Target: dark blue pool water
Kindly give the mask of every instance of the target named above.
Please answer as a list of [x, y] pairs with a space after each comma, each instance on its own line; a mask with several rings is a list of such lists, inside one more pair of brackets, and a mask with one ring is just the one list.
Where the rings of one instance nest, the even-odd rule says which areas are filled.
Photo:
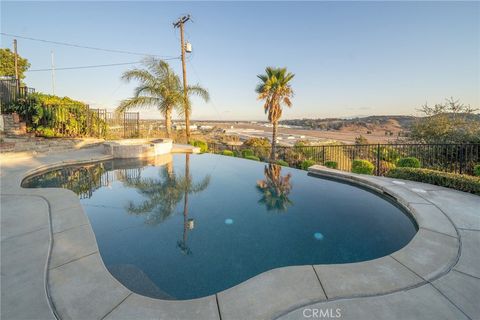
[[253, 161], [209, 154], [197, 155], [180, 154], [147, 161], [133, 160], [113, 161], [59, 169], [25, 180], [23, 187], [65, 187], [77, 193], [93, 227], [104, 263], [113, 275], [133, 291], [156, 298], [171, 299], [188, 299], [210, 295], [231, 287], [267, 270], [283, 266], [358, 262], [384, 256], [405, 246], [416, 232], [416, 226], [402, 210], [387, 200], [363, 189], [346, 184], [309, 176], [307, 172]]

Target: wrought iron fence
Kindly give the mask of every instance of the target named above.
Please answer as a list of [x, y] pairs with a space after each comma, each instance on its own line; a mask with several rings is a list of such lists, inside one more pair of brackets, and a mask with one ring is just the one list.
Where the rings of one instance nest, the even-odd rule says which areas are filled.
[[30, 94], [35, 92], [35, 89], [24, 86], [18, 87], [18, 81], [14, 78], [4, 78], [0, 80], [0, 111], [3, 113], [4, 106], [21, 98], [26, 98]]
[[[480, 162], [480, 144], [369, 144], [365, 145], [331, 145], [309, 146], [276, 146], [276, 159], [285, 161], [292, 167], [301, 167], [304, 160], [311, 160], [318, 164], [323, 165], [328, 161], [335, 162], [338, 170], [351, 171], [353, 160], [358, 159], [368, 160], [375, 165], [375, 175], [384, 175], [400, 158], [409, 157], [414, 157], [420, 160], [422, 167], [438, 170], [463, 174], [472, 174], [474, 166]], [[263, 161], [269, 161], [271, 148], [267, 147], [258, 147], [217, 144], [209, 144], [209, 152], [221, 153], [225, 150], [230, 150], [235, 156], [244, 157], [251, 154]]]

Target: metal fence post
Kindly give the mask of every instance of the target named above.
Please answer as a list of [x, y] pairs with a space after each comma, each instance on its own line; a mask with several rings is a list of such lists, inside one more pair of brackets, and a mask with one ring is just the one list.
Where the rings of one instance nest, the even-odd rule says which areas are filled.
[[460, 150], [459, 148], [460, 153], [459, 170], [459, 174], [463, 174], [464, 169], [463, 171], [464, 161], [465, 163], [464, 158], [464, 145], [462, 145], [464, 144], [460, 145]]
[[376, 175], [379, 176], [380, 174], [380, 144], [377, 144], [377, 148], [376, 163]]

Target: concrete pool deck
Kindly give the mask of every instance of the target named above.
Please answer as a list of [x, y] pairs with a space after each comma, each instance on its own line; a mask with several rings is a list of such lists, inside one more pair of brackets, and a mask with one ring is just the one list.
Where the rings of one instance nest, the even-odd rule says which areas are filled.
[[365, 262], [339, 265], [324, 265], [284, 267], [262, 273], [238, 285], [212, 296], [186, 301], [171, 301], [148, 298], [132, 292], [117, 281], [104, 266], [89, 222], [76, 195], [65, 189], [24, 189], [19, 186], [24, 177], [34, 172], [56, 166], [107, 159], [99, 147], [75, 151], [31, 157], [1, 160], [1, 319], [283, 319], [314, 319], [327, 312], [333, 318], [340, 312], [341, 319], [480, 319], [480, 305], [477, 300], [480, 295], [480, 197], [435, 186], [412, 182], [338, 172], [314, 166], [310, 170], [312, 174], [343, 180], [360, 185], [393, 198], [410, 211], [419, 226], [419, 231], [408, 245], [391, 255]]

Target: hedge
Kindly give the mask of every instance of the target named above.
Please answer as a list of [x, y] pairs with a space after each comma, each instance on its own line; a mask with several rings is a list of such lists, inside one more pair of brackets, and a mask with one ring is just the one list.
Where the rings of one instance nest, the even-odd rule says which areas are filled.
[[203, 153], [207, 152], [208, 150], [208, 145], [205, 141], [197, 140], [191, 143], [193, 146], [198, 147], [200, 148], [200, 152]]
[[223, 150], [222, 153], [222, 155], [227, 156], [234, 156], [234, 153], [232, 151], [228, 150]]
[[419, 159], [413, 157], [406, 157], [404, 158], [400, 158], [397, 163], [397, 167], [420, 168], [421, 166]]
[[246, 158], [246, 157], [250, 156], [254, 156], [254, 152], [250, 149], [244, 149], [246, 150], [242, 150], [242, 157]]
[[325, 161], [324, 165], [328, 168], [335, 169], [339, 168], [338, 167], [338, 163], [335, 161]]
[[352, 166], [352, 172], [354, 173], [361, 174], [365, 174], [372, 175], [374, 170], [374, 166], [370, 161], [366, 160], [357, 159], [353, 161]]
[[474, 170], [473, 171], [475, 176], [480, 176], [480, 164], [474, 166]]
[[431, 184], [454, 189], [475, 194], [480, 196], [480, 177], [451, 173], [428, 169], [414, 168], [397, 168], [390, 170], [387, 174], [388, 177], [393, 178], [409, 180]]
[[304, 160], [301, 164], [301, 166], [300, 164], [301, 169], [306, 170], [308, 170], [309, 167], [315, 165], [315, 161], [311, 160]]
[[243, 158], [251, 160], [260, 161], [259, 157], [255, 156], [246, 156]]
[[289, 167], [289, 165], [286, 161], [282, 160], [277, 160], [276, 163], [277, 164], [281, 166]]

